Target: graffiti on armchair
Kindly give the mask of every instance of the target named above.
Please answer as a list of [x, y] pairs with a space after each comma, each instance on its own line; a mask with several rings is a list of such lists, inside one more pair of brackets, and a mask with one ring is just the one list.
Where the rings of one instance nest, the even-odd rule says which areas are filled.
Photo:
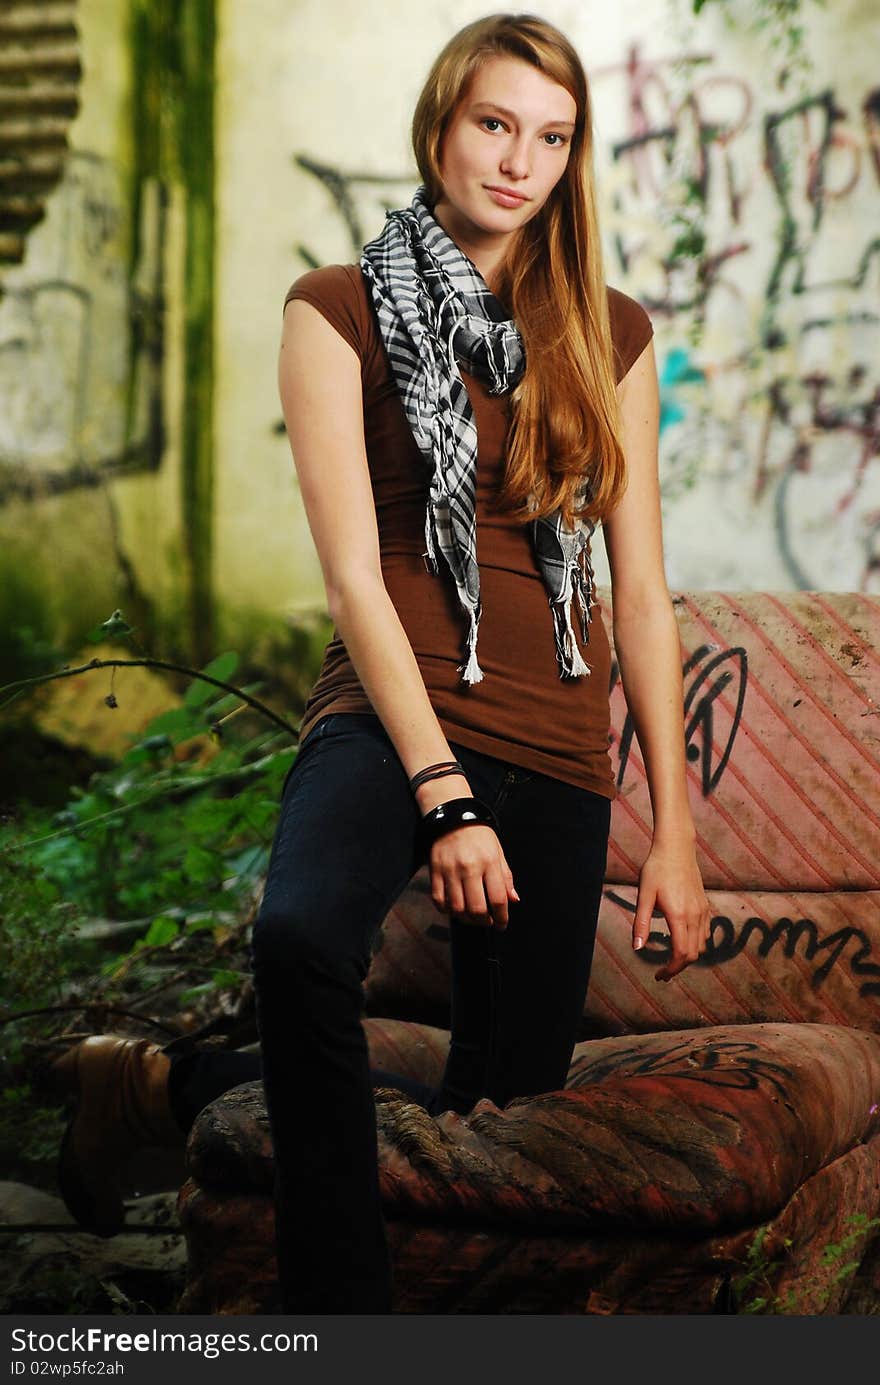
[[[880, 995], [880, 962], [871, 960], [872, 944], [870, 937], [862, 928], [847, 924], [822, 937], [815, 921], [804, 917], [796, 919], [781, 916], [771, 922], [758, 916], [750, 916], [738, 924], [731, 917], [715, 914], [712, 920], [710, 941], [705, 952], [691, 965], [695, 967], [712, 967], [731, 962], [757, 937], [757, 956], [764, 958], [780, 951], [787, 960], [799, 956], [810, 965], [810, 988], [819, 991], [836, 965], [847, 966], [862, 999]], [[657, 931], [650, 934], [646, 947], [636, 954], [643, 965], [655, 967], [670, 959], [671, 953], [669, 933]], [[635, 902], [608, 888], [604, 896], [631, 915], [634, 911]]]
[[662, 1035], [652, 1036], [649, 1046], [636, 1040], [631, 1050], [617, 1051], [610, 1055], [573, 1062], [569, 1084], [583, 1085], [602, 1081], [613, 1076], [640, 1077], [655, 1076], [672, 1077], [740, 1090], [756, 1090], [762, 1085], [769, 1086], [785, 1097], [790, 1074], [786, 1067], [763, 1056], [760, 1044], [740, 1038], [716, 1039], [702, 1048], [691, 1039], [684, 1042], [669, 1041]]
[[[686, 753], [690, 761], [699, 762], [702, 794], [706, 798], [715, 790], [729, 761], [742, 715], [748, 676], [747, 654], [744, 648], [737, 646], [718, 651], [716, 646], [702, 645], [695, 650], [684, 663], [682, 672], [685, 683], [684, 714]], [[635, 731], [631, 716], [627, 710], [618, 746], [617, 787], [623, 783]], [[715, 702], [731, 686], [735, 698], [730, 724], [720, 743], [716, 746]], [[612, 691], [620, 677], [616, 659], [612, 665], [610, 686]]]
[[[793, 919], [783, 916], [770, 923], [754, 915], [747, 918], [738, 930], [733, 920], [724, 916], [716, 916], [712, 922], [712, 943], [706, 957], [710, 964], [720, 964], [731, 960], [747, 946], [753, 934], [758, 937], [757, 956], [766, 957], [780, 948], [786, 958], [793, 958], [799, 952], [812, 967], [810, 982], [813, 991], [819, 990], [839, 960], [847, 961], [852, 975], [859, 980], [859, 994], [861, 998], [880, 994], [880, 963], [869, 961], [872, 949], [871, 938], [861, 929], [850, 924], [822, 937], [814, 921], [807, 918]], [[845, 955], [851, 942], [857, 944], [847, 959]]]

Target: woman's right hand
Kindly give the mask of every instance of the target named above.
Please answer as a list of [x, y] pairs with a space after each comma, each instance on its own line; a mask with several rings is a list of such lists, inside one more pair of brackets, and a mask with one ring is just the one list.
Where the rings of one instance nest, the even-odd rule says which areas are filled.
[[520, 900], [498, 836], [489, 825], [479, 824], [456, 828], [435, 840], [430, 850], [431, 895], [436, 908], [465, 922], [502, 929], [507, 928], [509, 902]]
[[[483, 824], [469, 824], [445, 833], [432, 844], [429, 855], [432, 900], [437, 908], [466, 922], [503, 929], [507, 927], [509, 902], [520, 900], [499, 839], [493, 828]], [[453, 774], [430, 780], [416, 790], [416, 800], [423, 815], [441, 803], [454, 799], [474, 797], [469, 782], [464, 775]]]

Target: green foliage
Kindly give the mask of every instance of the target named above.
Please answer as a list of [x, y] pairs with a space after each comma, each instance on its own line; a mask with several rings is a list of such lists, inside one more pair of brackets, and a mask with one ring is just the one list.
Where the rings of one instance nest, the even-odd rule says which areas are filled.
[[134, 633], [133, 627], [129, 626], [121, 612], [117, 608], [108, 619], [87, 633], [86, 638], [93, 642], [99, 642], [117, 639], [122, 639]]
[[[244, 921], [267, 862], [284, 779], [296, 749], [275, 726], [266, 727], [255, 709], [240, 703], [243, 690], [223, 691], [194, 676], [179, 708], [160, 714], [114, 765], [92, 774], [85, 785], [74, 785], [59, 813], [22, 805], [0, 828], [0, 1021], [7, 1021], [4, 1050], [13, 1067], [21, 1053], [17, 1015], [43, 1007], [74, 1007], [81, 1001], [136, 1009], [142, 993], [161, 993], [171, 965], [190, 983], [190, 966], [210, 977], [189, 991], [203, 1001], [244, 981], [244, 969], [225, 953], [244, 932]], [[226, 682], [236, 669], [238, 657], [230, 650], [200, 672]], [[110, 619], [125, 625], [120, 611]]]
[[[227, 693], [193, 675], [179, 707], [156, 717], [116, 763], [92, 773], [86, 783], [72, 786], [60, 812], [21, 803], [0, 825], [0, 1022], [4, 1062], [0, 1071], [0, 1148], [6, 1168], [22, 1176], [58, 1146], [58, 1114], [40, 1106], [29, 1079], [33, 1049], [71, 1026], [79, 1031], [117, 1013], [167, 1016], [173, 1033], [180, 1005], [205, 1021], [247, 982], [246, 927], [268, 861], [283, 781], [297, 750], [270, 712], [240, 701], [256, 684]], [[228, 651], [200, 672], [226, 683], [237, 667], [238, 655]], [[121, 628], [125, 620], [118, 611], [110, 618]]]
[[34, 1184], [46, 1183], [45, 1170], [54, 1167], [63, 1134], [64, 1122], [63, 1113], [57, 1105], [46, 1105], [30, 1081], [23, 1080], [0, 1087], [0, 1161], [5, 1177]]
[[[44, 878], [36, 862], [0, 851], [0, 903], [3, 917], [0, 926], [0, 1015], [56, 1004], [63, 997], [66, 973], [64, 944], [79, 916], [75, 905], [63, 897], [57, 886]], [[20, 1064], [23, 1040], [15, 1025], [4, 1032], [3, 1063], [0, 1069], [0, 1161], [6, 1177], [25, 1176], [32, 1163], [39, 1164], [57, 1150], [60, 1131], [57, 1112], [38, 1104], [32, 1086]]]
[[[782, 1266], [783, 1260], [770, 1260], [765, 1251], [764, 1245], [769, 1227], [763, 1226], [758, 1229], [748, 1248], [743, 1271], [731, 1280], [731, 1288], [735, 1298], [738, 1312], [749, 1314], [766, 1312], [769, 1300], [771, 1275]], [[789, 1248], [792, 1242], [789, 1237], [783, 1244]], [[752, 1298], [747, 1297], [753, 1290], [757, 1290]]]
[[[229, 682], [239, 663], [237, 654], [230, 651], [213, 660], [202, 672], [219, 681]], [[216, 693], [211, 684], [203, 681], [194, 681], [188, 689], [184, 699], [185, 708], [192, 710], [203, 707], [212, 697], [216, 698]]]
[[[15, 853], [0, 852], [0, 899], [2, 903], [2, 925], [0, 929], [0, 1006], [4, 1010], [13, 1006], [46, 1004], [57, 998], [63, 975], [59, 949], [78, 916], [76, 905], [64, 897], [57, 884], [45, 877], [37, 861]], [[0, 843], [11, 838], [9, 826], [0, 829]]]
[[[742, 1272], [731, 1280], [731, 1287], [737, 1306], [737, 1312], [744, 1314], [785, 1315], [822, 1313], [827, 1306], [835, 1286], [856, 1272], [860, 1264], [869, 1232], [880, 1226], [880, 1218], [868, 1219], [865, 1213], [853, 1213], [844, 1221], [852, 1228], [840, 1242], [827, 1244], [821, 1252], [819, 1273], [802, 1279], [782, 1296], [775, 1293], [774, 1286], [777, 1272], [784, 1266], [785, 1258], [771, 1259], [765, 1249], [768, 1227], [759, 1228], [750, 1244]], [[792, 1238], [785, 1238], [782, 1244], [787, 1254], [793, 1243]], [[859, 1250], [857, 1256], [850, 1255], [853, 1250]]]
[[[214, 738], [217, 747], [209, 762], [176, 758], [176, 748], [217, 728], [230, 700], [207, 683], [193, 684], [181, 706], [154, 718], [146, 732], [112, 768], [92, 775], [86, 788], [75, 787], [67, 805], [52, 818], [48, 833], [33, 829], [27, 836], [0, 833], [15, 859], [26, 858], [39, 873], [41, 884], [85, 912], [121, 920], [160, 913], [170, 899], [179, 908], [204, 908], [223, 891], [226, 909], [265, 864], [280, 785], [295, 751], [277, 748], [278, 735], [265, 731], [250, 739]], [[228, 654], [208, 667], [230, 671], [236, 658]], [[262, 847], [242, 855], [243, 848]]]

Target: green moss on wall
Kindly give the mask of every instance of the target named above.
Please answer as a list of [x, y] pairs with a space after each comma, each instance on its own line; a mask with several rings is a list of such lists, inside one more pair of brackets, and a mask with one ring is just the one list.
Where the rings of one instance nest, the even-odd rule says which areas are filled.
[[[184, 337], [184, 372], [181, 429], [181, 494], [188, 601], [188, 641], [191, 658], [200, 662], [210, 657], [214, 647], [213, 550], [213, 421], [215, 230], [214, 169], [214, 88], [216, 33], [215, 0], [130, 0], [133, 132], [131, 270], [139, 263], [141, 253], [142, 199], [149, 179], [157, 182], [162, 213], [171, 184], [182, 185], [185, 194]], [[146, 333], [150, 351], [161, 362], [161, 324], [144, 311], [136, 321], [136, 329]], [[150, 421], [151, 445], [158, 463], [166, 434], [161, 416]], [[134, 383], [129, 392], [129, 418], [134, 408]], [[153, 301], [160, 306], [164, 296], [159, 292]]]

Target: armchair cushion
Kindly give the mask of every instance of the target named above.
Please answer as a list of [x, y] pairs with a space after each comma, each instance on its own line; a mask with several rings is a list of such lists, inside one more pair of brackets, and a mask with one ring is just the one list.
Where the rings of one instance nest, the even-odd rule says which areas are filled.
[[[483, 1099], [467, 1117], [448, 1111], [434, 1117], [390, 1087], [377, 1091], [381, 1186], [386, 1215], [556, 1231], [632, 1226], [685, 1231], [740, 1227], [762, 1220], [779, 1210], [808, 1177], [880, 1131], [880, 1036], [844, 1027], [798, 1024], [761, 1024], [610, 1038], [577, 1045], [565, 1090], [514, 1100], [502, 1110]], [[192, 1133], [188, 1152], [191, 1177], [211, 1192], [271, 1192], [273, 1172], [271, 1144], [259, 1086], [251, 1084], [224, 1095], [201, 1114]], [[393, 1028], [398, 1053], [409, 1046], [405, 1021]]]

